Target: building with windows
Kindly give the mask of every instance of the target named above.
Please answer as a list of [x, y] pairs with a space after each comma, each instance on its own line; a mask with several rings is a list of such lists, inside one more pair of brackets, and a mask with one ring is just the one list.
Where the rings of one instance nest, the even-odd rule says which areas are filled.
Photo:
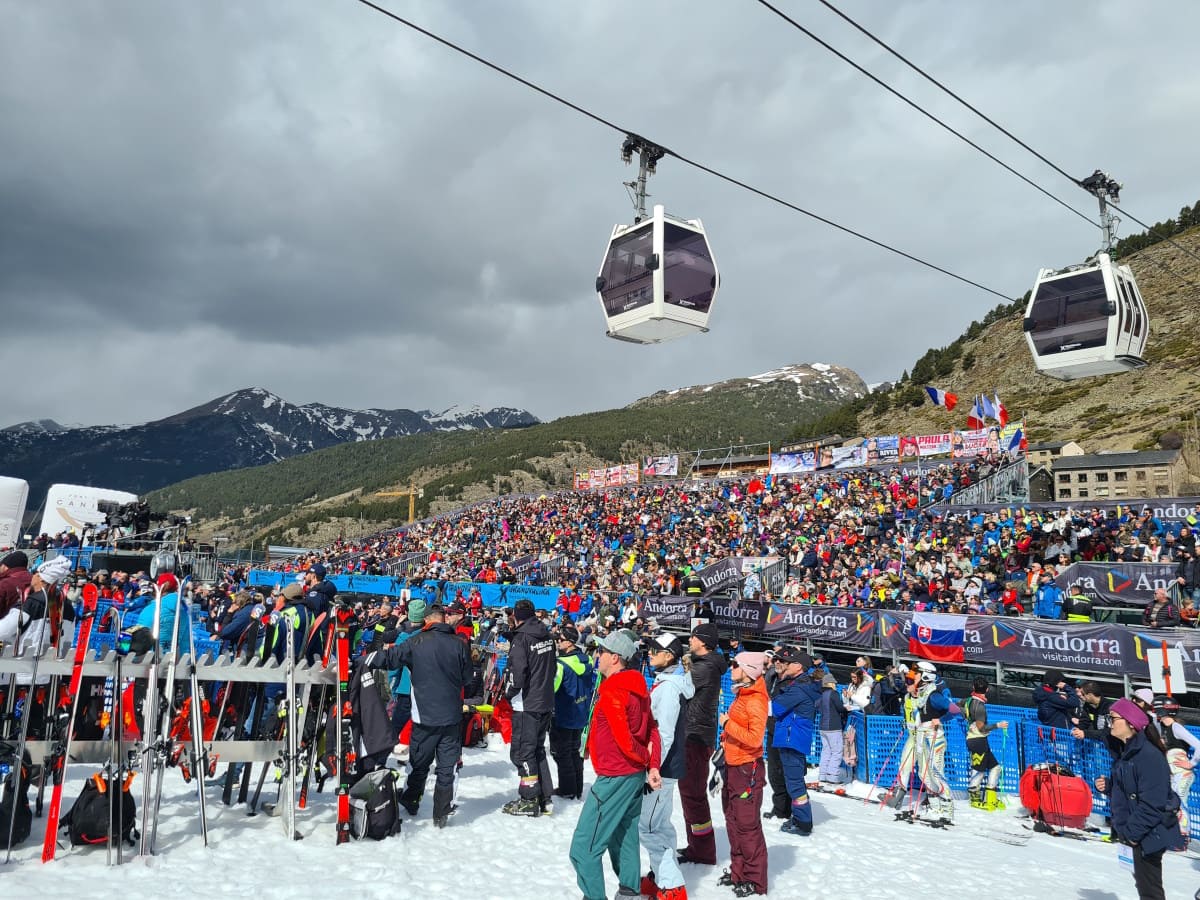
[[1084, 448], [1076, 442], [1068, 440], [1036, 443], [1029, 443], [1027, 450], [1027, 455], [1031, 470], [1041, 466], [1052, 469], [1056, 460], [1065, 456], [1069, 457], [1085, 455]]
[[1055, 500], [1107, 500], [1124, 498], [1147, 498], [1159, 496], [1177, 496], [1189, 479], [1182, 452], [1177, 449], [1171, 450], [1086, 454], [1060, 457], [1053, 462]]

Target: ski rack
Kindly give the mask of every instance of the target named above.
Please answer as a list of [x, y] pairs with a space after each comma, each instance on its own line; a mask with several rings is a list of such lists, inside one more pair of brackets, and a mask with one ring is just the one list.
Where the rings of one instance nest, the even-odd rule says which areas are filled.
[[[287, 676], [286, 667], [273, 658], [267, 662], [237, 660], [230, 656], [206, 654], [196, 664], [197, 679], [201, 681], [264, 683], [284, 684]], [[217, 754], [224, 762], [269, 762], [279, 756], [283, 741], [234, 740], [205, 742], [210, 754]], [[37, 660], [37, 677], [70, 676], [73, 662], [73, 649], [64, 646], [57, 652], [51, 647]], [[111, 741], [77, 741], [72, 741], [69, 763], [104, 764], [111, 756]], [[337, 667], [299, 662], [295, 668], [296, 683], [335, 685], [337, 681]], [[35, 655], [14, 656], [11, 647], [5, 647], [0, 656], [0, 675], [17, 674], [33, 677]], [[90, 655], [83, 664], [82, 677], [111, 677], [116, 654], [113, 649], [102, 655]], [[150, 658], [148, 653], [136, 657], [127, 655], [122, 663], [122, 678], [146, 680], [149, 676]], [[45, 758], [49, 751], [49, 741], [28, 741], [27, 750], [34, 759]], [[180, 654], [179, 664], [190, 663], [191, 654]], [[163, 661], [168, 661], [171, 654], [164, 654]]]

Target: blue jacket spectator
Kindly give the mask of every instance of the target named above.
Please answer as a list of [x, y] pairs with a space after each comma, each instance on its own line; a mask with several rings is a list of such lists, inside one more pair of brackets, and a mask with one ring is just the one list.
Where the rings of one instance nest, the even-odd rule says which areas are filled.
[[781, 682], [771, 703], [771, 711], [776, 723], [772, 738], [772, 745], [777, 748], [789, 748], [807, 756], [812, 748], [814, 720], [821, 695], [821, 687], [807, 674]]
[[1081, 701], [1074, 691], [1067, 686], [1065, 677], [1060, 670], [1048, 670], [1043, 678], [1043, 683], [1032, 690], [1032, 701], [1037, 709], [1039, 723], [1054, 729], [1068, 731], [1076, 726], [1081, 710]]
[[1034, 606], [1034, 615], [1039, 618], [1050, 619], [1062, 619], [1063, 592], [1051, 578], [1048, 574], [1043, 574], [1036, 594]]
[[[191, 629], [187, 611], [178, 593], [178, 582], [175, 576], [170, 574], [159, 575], [157, 585], [162, 591], [159, 619], [159, 639], [160, 647], [165, 653], [175, 648], [181, 653], [191, 652]], [[138, 614], [136, 624], [153, 631], [155, 606], [152, 594], [149, 601]], [[177, 619], [178, 623], [177, 645], [175, 636]], [[126, 619], [125, 626], [130, 628], [130, 622]]]

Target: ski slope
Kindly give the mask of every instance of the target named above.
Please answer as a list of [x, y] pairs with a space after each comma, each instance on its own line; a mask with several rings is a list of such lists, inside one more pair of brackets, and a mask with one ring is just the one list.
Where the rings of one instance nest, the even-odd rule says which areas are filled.
[[[339, 890], [356, 898], [489, 898], [518, 900], [580, 897], [567, 853], [581, 802], [556, 801], [554, 816], [537, 820], [503, 815], [499, 807], [514, 796], [516, 780], [506, 747], [495, 734], [488, 749], [466, 750], [459, 791], [460, 808], [444, 831], [432, 827], [427, 800], [416, 821], [405, 820], [402, 834], [382, 842], [364, 841], [335, 848], [333, 795], [310, 793], [310, 808], [297, 814], [303, 841], [286, 841], [279, 820], [222, 806], [218, 790], [209, 790], [209, 848], [200, 843], [194, 786], [185, 785], [176, 769], [167, 772], [156, 856], [149, 864], [129, 857], [120, 869], [107, 868], [105, 847], [63, 848], [52, 864], [39, 862], [43, 820], [35, 820], [32, 837], [14, 851], [12, 864], [0, 868], [0, 893], [5, 898], [174, 897], [304, 898]], [[970, 896], [972, 900], [1038, 898], [1069, 900], [1135, 900], [1132, 875], [1119, 868], [1114, 845], [1036, 835], [1022, 829], [1013, 812], [986, 814], [957, 803], [955, 828], [945, 831], [895, 821], [891, 812], [855, 799], [814, 794], [816, 833], [807, 839], [781, 834], [772, 819], [764, 823], [769, 852], [770, 895], [788, 898], [863, 898], [869, 900], [905, 900], [925, 896]], [[1167, 897], [1191, 899], [1200, 883], [1200, 856], [1169, 853], [1164, 865]], [[689, 896], [701, 900], [732, 897], [730, 890], [715, 884], [721, 868], [685, 866]], [[64, 812], [90, 770], [72, 766], [64, 800]], [[713, 805], [719, 854], [727, 862], [728, 847], [721, 810]], [[1028, 842], [1018, 847], [982, 835], [991, 828]], [[609, 871], [609, 897], [616, 893], [617, 881]], [[684, 825], [676, 802], [676, 826], [681, 836]], [[851, 791], [866, 794], [866, 785], [853, 785]], [[968, 871], [983, 876], [968, 882]], [[263, 799], [274, 799], [268, 785]]]

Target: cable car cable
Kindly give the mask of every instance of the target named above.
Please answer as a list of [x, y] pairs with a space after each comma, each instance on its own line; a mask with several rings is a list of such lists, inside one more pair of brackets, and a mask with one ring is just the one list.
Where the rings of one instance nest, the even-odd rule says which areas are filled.
[[[821, 4], [909, 68], [1006, 136], [1046, 165], [1078, 187], [1083, 188], [1082, 180], [1072, 175], [933, 76], [913, 62], [840, 9], [829, 0], [816, 0]], [[1113, 209], [1161, 239], [1168, 241], [1187, 254], [1200, 259], [1198, 255], [1169, 236], [1165, 235], [1114, 204], [1109, 202]], [[1182, 280], [1191, 283], [1188, 279], [1168, 268], [1167, 270]]]
[[1021, 173], [978, 144], [946, 122], [891, 86], [856, 62], [838, 50], [767, 0], [755, 0], [761, 5], [779, 17], [863, 75], [906, 104], [998, 165], [1058, 204], [1096, 227], [1101, 227], [1086, 214]]
[[[1008, 295], [841, 224], [701, 163], [664, 147], [668, 155], [691, 167], [785, 207], [873, 245], [1009, 302], [1013, 299]], [[451, 41], [436, 34], [369, 0], [355, 0], [360, 4], [367, 7], [520, 84], [594, 121], [622, 134], [634, 134], [634, 130], [622, 127], [611, 121]], [[1068, 206], [1074, 213], [1082, 214]]]

